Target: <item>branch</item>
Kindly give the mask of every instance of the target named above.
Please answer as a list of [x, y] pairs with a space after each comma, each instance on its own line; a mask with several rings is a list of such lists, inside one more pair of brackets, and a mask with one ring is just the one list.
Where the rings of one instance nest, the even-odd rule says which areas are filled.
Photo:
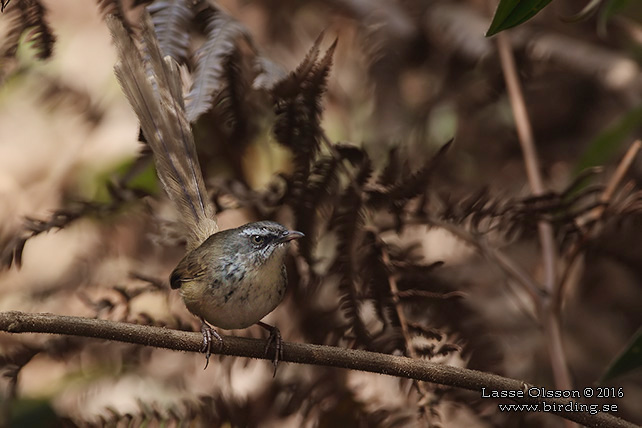
[[[540, 317], [544, 326], [554, 376], [557, 387], [562, 390], [568, 390], [572, 388], [572, 381], [564, 349], [560, 321], [560, 314], [556, 307], [552, 305], [553, 301], [552, 297], [558, 292], [560, 285], [557, 279], [556, 262], [558, 257], [552, 224], [541, 219], [538, 223], [538, 230], [544, 273], [544, 288], [548, 294], [540, 302]], [[540, 171], [539, 162], [532, 129], [508, 36], [502, 32], [496, 39], [502, 68], [511, 105], [529, 182], [532, 192], [536, 196], [542, 195], [545, 191]]]
[[[577, 226], [581, 229], [585, 229], [584, 235], [595, 237], [600, 233], [604, 225], [601, 221], [606, 208], [612, 203], [612, 199], [616, 190], [620, 185], [631, 166], [637, 154], [642, 147], [642, 140], [636, 140], [630, 147], [620, 162], [599, 199], [601, 204], [588, 212], [576, 220]], [[583, 241], [579, 241], [572, 246], [568, 252], [567, 261], [557, 292], [553, 297], [552, 307], [559, 313], [566, 290], [571, 287], [570, 282], [577, 280], [584, 269], [584, 262]]]
[[[388, 282], [396, 313], [399, 320], [401, 330], [404, 340], [407, 354], [414, 360], [419, 359], [416, 351], [412, 344], [412, 338], [409, 331], [409, 326], [402, 307], [400, 303], [399, 292], [396, 276], [391, 272], [388, 273]], [[418, 403], [421, 403], [423, 417], [427, 419], [428, 411], [428, 403], [430, 402], [428, 398], [428, 392], [425, 386], [422, 382], [416, 382], [416, 387], [421, 398]], [[388, 252], [382, 244], [381, 249], [381, 260], [389, 271], [391, 264]], [[425, 421], [430, 425], [429, 420]]]
[[[538, 196], [546, 193], [541, 175], [538, 156], [531, 125], [521, 87], [511, 46], [506, 34], [502, 33], [497, 38], [497, 43], [502, 69], [513, 114], [526, 169], [529, 184], [533, 195]], [[556, 280], [555, 263], [557, 256], [552, 225], [545, 221], [539, 221], [538, 226], [539, 237], [542, 250], [542, 257], [545, 273], [545, 290], [549, 293], [553, 292], [557, 282]]]
[[[526, 391], [535, 387], [520, 381], [478, 371], [385, 354], [328, 346], [283, 342], [283, 361], [304, 364], [310, 364], [358, 370], [441, 384], [475, 391], [490, 390], [503, 391]], [[49, 314], [33, 314], [15, 311], [0, 312], [0, 330], [12, 333], [49, 333], [97, 338], [182, 351], [199, 352], [203, 336], [199, 333], [180, 331], [171, 329], [80, 317]], [[226, 355], [265, 359], [265, 341], [256, 339], [225, 336], [221, 348], [213, 349], [214, 353]], [[590, 427], [636, 428], [636, 425], [606, 413], [591, 414], [582, 412], [567, 412], [560, 410], [550, 412]], [[541, 404], [541, 399], [529, 397], [527, 392], [524, 398], [513, 399], [518, 404]], [[546, 399], [546, 403], [556, 405], [559, 410], [568, 404], [568, 399]]]

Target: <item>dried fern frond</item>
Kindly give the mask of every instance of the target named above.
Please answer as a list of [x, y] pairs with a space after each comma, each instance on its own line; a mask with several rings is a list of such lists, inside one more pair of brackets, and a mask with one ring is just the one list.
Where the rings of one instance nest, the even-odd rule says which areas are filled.
[[[436, 154], [422, 167], [413, 173], [400, 178], [394, 184], [387, 186], [384, 190], [372, 189], [368, 191], [368, 205], [375, 207], [382, 207], [386, 205], [402, 205], [414, 197], [426, 192], [427, 188], [427, 183], [435, 169], [451, 145], [453, 140], [442, 146]], [[384, 176], [385, 181], [390, 181], [390, 167], [385, 169], [386, 173]], [[386, 185], [383, 181], [379, 185]]]
[[326, 87], [326, 81], [332, 62], [332, 57], [337, 41], [330, 46], [323, 57], [319, 60], [319, 49], [323, 33], [314, 44], [301, 64], [283, 80], [275, 85], [271, 92], [274, 100], [276, 119], [274, 126], [274, 133], [278, 142], [291, 150], [294, 156], [295, 170], [292, 179], [291, 198], [296, 200], [304, 186], [310, 172], [311, 163], [318, 150], [321, 137], [320, 123], [321, 107], [321, 97]]
[[484, 188], [457, 202], [451, 202], [449, 195], [442, 198], [443, 207], [436, 214], [439, 219], [458, 224], [464, 224], [476, 233], [498, 232], [504, 240], [513, 240], [535, 231], [538, 222], [543, 220], [549, 222], [554, 226], [559, 243], [563, 247], [577, 239], [583, 239], [584, 230], [600, 218], [593, 215], [598, 208], [608, 218], [617, 211], [614, 217], [626, 216], [613, 207], [620, 206], [618, 201], [611, 201], [611, 207], [607, 207], [600, 197], [604, 189], [602, 185], [590, 185], [580, 186], [580, 182], [595, 172], [580, 177], [569, 184], [567, 188], [559, 192], [550, 192], [534, 197], [510, 197], [492, 196], [489, 190]]
[[[364, 265], [360, 251], [362, 249], [364, 236], [363, 223], [364, 223], [362, 181], [357, 181], [346, 186], [340, 197], [335, 211], [329, 222], [330, 228], [337, 234], [337, 257], [331, 271], [340, 274], [339, 290], [342, 294], [340, 301], [340, 307], [351, 326], [358, 344], [369, 348], [372, 338], [360, 315], [360, 308], [364, 295], [364, 285], [360, 267]], [[362, 162], [358, 167], [356, 176], [363, 178], [368, 176], [371, 169], [371, 163], [369, 157], [365, 156]]]
[[195, 69], [191, 88], [186, 98], [186, 114], [189, 121], [194, 122], [204, 113], [211, 108], [215, 92], [221, 89], [223, 85], [223, 81], [225, 58], [229, 57], [235, 49], [238, 38], [246, 34], [246, 30], [240, 23], [230, 16], [219, 10], [209, 7], [200, 12], [200, 17], [205, 20], [205, 34], [206, 40], [196, 53], [195, 58]]
[[24, 23], [24, 28], [28, 30], [32, 29], [27, 39], [34, 42], [34, 47], [38, 52], [37, 57], [41, 59], [47, 59], [52, 55], [54, 45], [56, 38], [46, 20], [47, 11], [43, 4], [38, 0], [24, 0], [18, 3]]
[[248, 109], [247, 100], [249, 83], [244, 72], [242, 61], [242, 56], [240, 50], [236, 47], [223, 60], [222, 76], [223, 86], [214, 99], [214, 107], [216, 111], [223, 119], [223, 125], [227, 132], [228, 136], [228, 142], [232, 144], [235, 149], [239, 151], [244, 148], [251, 120], [251, 115]]
[[147, 7], [148, 12], [150, 13], [160, 48], [164, 55], [168, 55], [174, 59], [179, 64], [185, 61], [188, 55], [190, 40], [190, 26], [194, 17], [194, 10], [189, 0], [157, 0]]
[[[318, 38], [300, 65], [284, 79], [277, 83], [272, 90], [277, 118], [274, 132], [279, 143], [293, 150], [295, 154], [302, 149], [298, 143], [300, 138], [318, 137], [318, 131], [319, 116], [321, 112], [320, 103], [320, 97], [325, 90], [326, 81], [332, 62], [333, 53], [336, 46], [336, 39], [322, 59], [318, 60], [319, 52], [319, 47], [323, 39], [323, 32]], [[311, 158], [318, 148], [318, 141], [316, 144], [306, 148]], [[303, 127], [310, 127], [309, 131]]]
[[320, 222], [319, 213], [323, 211], [323, 207], [331, 196], [335, 195], [338, 189], [339, 180], [338, 167], [338, 160], [333, 157], [323, 157], [315, 162], [312, 168], [305, 191], [301, 193], [301, 197], [293, 207], [296, 220], [295, 229], [301, 231], [306, 235], [306, 242], [301, 242], [299, 248], [301, 253], [310, 265], [315, 264], [312, 255], [318, 237], [317, 229]]
[[[400, 324], [396, 311], [395, 305], [389, 284], [389, 278], [393, 274], [383, 261], [382, 256], [382, 249], [385, 245], [377, 236], [373, 231], [368, 231], [365, 235], [361, 251], [363, 254], [363, 258], [360, 264], [360, 275], [363, 279], [365, 296], [372, 301], [376, 311], [378, 319], [384, 324], [384, 332], [390, 327], [398, 328]], [[395, 349], [405, 349], [402, 336], [398, 335], [399, 340], [390, 351], [391, 353]]]
[[72, 109], [87, 121], [90, 125], [95, 126], [99, 124], [103, 118], [104, 112], [102, 108], [93, 102], [89, 93], [83, 90], [72, 86], [61, 79], [57, 79], [42, 73], [39, 77], [42, 92], [40, 98], [43, 102], [48, 104], [54, 109], [61, 107], [67, 107]]
[[[15, 23], [11, 27], [5, 37], [9, 42], [5, 42], [6, 46], [2, 47], [3, 56], [7, 57], [11, 57], [15, 54], [20, 37], [25, 31], [29, 31], [26, 37], [27, 41], [32, 42], [38, 58], [43, 60], [49, 58], [52, 54], [56, 38], [46, 19], [47, 10], [40, 0], [22, 0], [15, 3], [13, 7], [7, 10], [10, 20], [14, 14]], [[3, 9], [10, 3], [4, 1], [2, 5]]]
[[384, 168], [381, 172], [378, 177], [377, 183], [385, 188], [391, 186], [397, 182], [401, 175], [402, 169], [401, 160], [399, 154], [399, 146], [395, 146], [389, 149], [387, 157], [387, 162]]
[[24, 220], [24, 227], [13, 237], [0, 244], [0, 269], [9, 268], [14, 265], [21, 267], [24, 247], [29, 239], [46, 232], [67, 227], [78, 219], [91, 217], [96, 218], [106, 218], [120, 211], [125, 205], [146, 195], [147, 194], [139, 190], [126, 189], [108, 185], [107, 189], [112, 200], [106, 203], [87, 201], [74, 202], [65, 208], [57, 210], [46, 220], [41, 220], [28, 217]]
[[409, 332], [416, 336], [425, 337], [423, 338], [438, 340], [442, 340], [443, 336], [443, 333], [436, 329], [427, 327], [421, 324], [415, 323], [408, 323]]

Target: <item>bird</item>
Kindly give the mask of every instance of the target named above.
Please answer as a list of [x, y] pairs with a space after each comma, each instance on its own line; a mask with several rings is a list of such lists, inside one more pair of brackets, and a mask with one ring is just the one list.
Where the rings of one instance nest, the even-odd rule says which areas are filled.
[[[185, 255], [170, 275], [170, 285], [172, 289], [178, 289], [186, 306], [190, 312], [200, 317], [204, 327], [209, 324], [225, 329], [243, 329], [257, 324], [271, 332], [266, 345], [266, 354], [271, 343], [275, 342], [275, 355], [273, 362], [275, 370], [282, 352], [280, 333], [277, 328], [264, 323], [260, 320], [274, 310], [283, 299], [287, 285], [287, 274], [285, 264], [288, 243], [304, 236], [301, 232], [290, 230], [279, 223], [271, 221], [261, 221], [246, 224], [237, 228], [220, 231], [210, 236], [198, 247]], [[210, 331], [205, 327], [203, 349], [208, 361], [211, 350], [211, 335], [222, 341], [215, 329]]]
[[112, 16], [107, 21], [119, 57], [114, 69], [121, 87], [138, 118], [144, 139], [152, 150], [160, 183], [179, 214], [180, 224], [186, 243], [186, 254], [169, 276], [171, 289], [178, 289], [188, 310], [200, 319], [203, 342], [201, 349], [206, 355], [205, 369], [208, 365], [214, 336], [222, 344], [222, 338], [211, 326], [226, 329], [241, 329], [256, 324], [270, 331], [265, 350], [266, 354], [274, 343], [274, 375], [283, 353], [279, 329], [260, 321], [283, 300], [287, 284], [287, 276], [284, 262], [289, 242], [303, 237], [303, 233], [289, 229], [273, 221], [252, 222], [236, 228], [219, 231], [214, 205], [208, 196], [198, 158], [190, 122], [187, 117], [178, 66], [171, 57], [162, 55], [149, 13], [144, 12], [141, 23], [142, 55], [119, 20]]

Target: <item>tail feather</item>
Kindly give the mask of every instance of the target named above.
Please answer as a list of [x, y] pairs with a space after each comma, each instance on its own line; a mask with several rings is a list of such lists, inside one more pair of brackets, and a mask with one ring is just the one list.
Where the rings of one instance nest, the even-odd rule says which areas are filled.
[[158, 176], [169, 197], [180, 213], [189, 250], [196, 248], [206, 239], [218, 230], [213, 204], [209, 200], [197, 156], [190, 124], [186, 117], [178, 65], [168, 56], [163, 58], [149, 15], [145, 14], [143, 19], [142, 32], [145, 56], [144, 60], [128, 34], [118, 20], [112, 17], [107, 21], [119, 54], [119, 60], [115, 67], [116, 75], [122, 88], [139, 119], [142, 131], [154, 154]]

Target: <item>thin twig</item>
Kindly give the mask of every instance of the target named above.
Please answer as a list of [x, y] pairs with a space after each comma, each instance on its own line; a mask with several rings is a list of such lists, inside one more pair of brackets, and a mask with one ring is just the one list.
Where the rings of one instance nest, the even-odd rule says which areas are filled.
[[[584, 235], [591, 236], [596, 236], [600, 231], [603, 225], [600, 221], [616, 190], [620, 185], [625, 175], [630, 168], [636, 155], [642, 147], [642, 140], [636, 140], [627, 151], [614, 172], [599, 199], [601, 204], [590, 211], [576, 221], [578, 228], [582, 229], [585, 225], [590, 224], [590, 230]], [[558, 292], [554, 295], [552, 305], [560, 310], [565, 292], [570, 287], [570, 283], [573, 278], [578, 278], [584, 266], [584, 258], [582, 254], [582, 249], [585, 238], [571, 247], [568, 251], [566, 267], [562, 275]]]
[[[541, 219], [538, 223], [538, 234], [541, 247], [542, 261], [544, 272], [544, 289], [548, 292], [548, 296], [544, 296], [540, 305], [540, 314], [545, 330], [551, 364], [557, 388], [564, 390], [572, 389], [572, 383], [564, 350], [560, 324], [560, 314], [552, 304], [552, 296], [556, 294], [560, 286], [557, 280], [556, 264], [557, 260], [557, 253], [552, 224]], [[500, 33], [496, 39], [501, 64], [514, 117], [517, 131], [526, 169], [529, 184], [534, 195], [542, 195], [545, 191], [539, 167], [539, 163], [532, 130], [512, 51], [508, 37], [505, 33]]]
[[[545, 190], [541, 176], [539, 162], [532, 129], [528, 115], [512, 51], [508, 37], [505, 33], [500, 33], [496, 38], [502, 68], [513, 113], [528, 179], [531, 190], [534, 196], [544, 195]], [[545, 273], [545, 279], [544, 284], [546, 289], [550, 294], [554, 289], [556, 282], [555, 262], [557, 257], [552, 226], [547, 222], [541, 220], [538, 224], [538, 228]]]
[[[370, 372], [436, 383], [474, 391], [509, 391], [524, 392], [524, 397], [518, 397], [512, 400], [519, 404], [536, 404], [542, 406], [542, 399], [530, 396], [529, 392], [536, 386], [494, 374], [429, 362], [424, 360], [329, 346], [283, 342], [284, 362], [319, 365]], [[47, 333], [89, 337], [190, 352], [199, 352], [202, 342], [201, 333], [180, 331], [171, 329], [88, 318], [47, 314], [34, 314], [12, 311], [0, 313], [0, 331], [15, 333]], [[636, 428], [636, 425], [607, 413], [567, 412], [563, 410], [569, 399], [553, 398], [544, 400], [550, 405], [555, 405], [550, 412], [590, 427]], [[272, 359], [265, 356], [265, 341], [224, 335], [222, 345], [213, 349], [213, 353], [254, 358]]]
[[[403, 336], [407, 354], [413, 359], [419, 359], [419, 356], [412, 344], [412, 337], [411, 337], [408, 325], [399, 297], [399, 290], [397, 286], [397, 278], [391, 271], [388, 275], [388, 282], [396, 313], [400, 324], [402, 335]], [[420, 405], [423, 410], [422, 414], [424, 418], [428, 416], [428, 410], [427, 406], [429, 402], [428, 397], [429, 397], [428, 392], [423, 382], [416, 381], [415, 384], [421, 398], [419, 401]], [[390, 257], [384, 246], [381, 246], [381, 255], [382, 261], [387, 268], [389, 269], [391, 265]]]
[[505, 33], [500, 33], [496, 39], [507, 90], [511, 105], [524, 160], [528, 179], [532, 192], [535, 196], [542, 195], [545, 191], [540, 172], [537, 150], [535, 146], [533, 133], [523, 97], [522, 92], [510, 43]]
[[601, 218], [612, 198], [616, 190], [620, 185], [625, 175], [630, 168], [636, 156], [642, 145], [642, 140], [636, 140], [631, 145], [617, 167], [604, 190], [600, 196], [599, 201], [601, 204], [586, 214], [585, 218], [579, 219], [580, 223], [578, 227], [582, 227], [586, 224], [591, 223]]
[[459, 291], [447, 292], [443, 293], [424, 291], [426, 290], [415, 290], [411, 289], [409, 290], [396, 291], [396, 295], [400, 298], [409, 298], [416, 297], [429, 299], [444, 300], [463, 298], [468, 297], [467, 293]]

